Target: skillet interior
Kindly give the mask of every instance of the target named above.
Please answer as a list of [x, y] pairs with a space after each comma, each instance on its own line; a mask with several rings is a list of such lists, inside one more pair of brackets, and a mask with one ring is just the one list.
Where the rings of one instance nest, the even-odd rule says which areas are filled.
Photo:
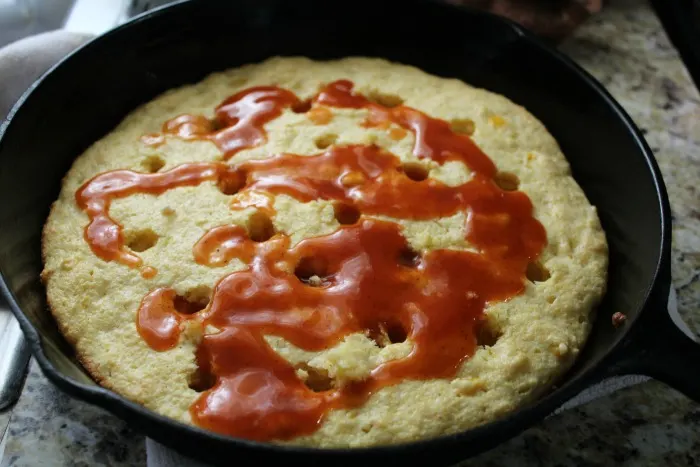
[[[537, 44], [511, 24], [482, 13], [471, 13], [425, 1], [390, 1], [358, 0], [344, 10], [326, 0], [244, 0], [218, 3], [187, 2], [149, 14], [93, 42], [59, 65], [33, 90], [13, 116], [0, 143], [0, 270], [25, 319], [23, 323], [44, 370], [64, 389], [106, 407], [142, 427], [148, 434], [182, 450], [209, 458], [235, 448], [239, 454], [273, 456], [282, 453], [289, 464], [310, 451], [266, 449], [261, 445], [233, 441], [187, 428], [151, 414], [94, 385], [72, 358], [46, 307], [43, 287], [39, 284], [41, 228], [53, 200], [57, 197], [60, 180], [78, 153], [114, 127], [129, 110], [169, 88], [198, 80], [213, 71], [261, 60], [272, 55], [303, 55], [318, 59], [358, 55], [377, 56], [418, 66], [430, 73], [457, 78], [505, 95], [537, 115], [560, 143], [571, 164], [575, 177], [598, 210], [611, 247], [609, 290], [587, 347], [562, 387], [530, 407], [488, 426], [438, 441], [391, 449], [352, 451], [352, 463], [371, 454], [374, 462], [385, 456], [409, 455], [412, 463], [450, 461], [485, 450], [533, 423], [591, 381], [597, 366], [627, 331], [611, 328], [610, 314], [624, 310], [633, 321], [644, 305], [662, 258], [664, 202], [657, 188], [648, 150], [613, 106], [572, 67]], [[343, 451], [326, 452], [330, 457]]]

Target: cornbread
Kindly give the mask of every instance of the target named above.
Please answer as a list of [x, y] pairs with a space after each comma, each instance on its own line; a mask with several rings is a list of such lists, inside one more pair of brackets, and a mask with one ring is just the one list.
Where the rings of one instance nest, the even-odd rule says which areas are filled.
[[573, 362], [583, 346], [606, 284], [607, 244], [595, 210], [571, 176], [566, 159], [545, 127], [524, 109], [501, 96], [406, 66], [368, 57], [319, 62], [301, 58], [276, 58], [211, 75], [202, 82], [167, 92], [139, 108], [78, 158], [68, 173], [44, 228], [43, 251], [48, 302], [61, 330], [90, 374], [101, 384], [163, 415], [235, 436], [281, 443], [321, 447], [364, 446], [404, 442], [461, 431], [498, 418], [546, 391]]

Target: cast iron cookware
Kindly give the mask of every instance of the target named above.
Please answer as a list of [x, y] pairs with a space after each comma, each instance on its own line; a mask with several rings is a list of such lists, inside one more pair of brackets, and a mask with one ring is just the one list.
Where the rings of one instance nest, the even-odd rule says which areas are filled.
[[[187, 1], [149, 12], [83, 46], [52, 69], [27, 92], [3, 126], [0, 153], [0, 263], [5, 294], [30, 343], [35, 356], [48, 378], [68, 393], [109, 410], [154, 439], [185, 454], [214, 463], [305, 465], [313, 462], [331, 465], [447, 465], [491, 448], [542, 419], [579, 392], [607, 377], [629, 373], [651, 375], [700, 401], [700, 380], [697, 376], [700, 347], [676, 327], [665, 310], [670, 284], [671, 213], [664, 185], [652, 153], [628, 115], [593, 78], [576, 65], [511, 22], [496, 17], [425, 0], [355, 0], [347, 3], [322, 0], [240, 0], [233, 2]], [[95, 384], [77, 363], [46, 307], [44, 287], [39, 283], [41, 230], [62, 178], [77, 155], [112, 128], [133, 108], [170, 88], [198, 81], [211, 72], [262, 60], [275, 55], [300, 55], [322, 60], [356, 55], [380, 57], [417, 66], [430, 73], [458, 79], [505, 95], [537, 116], [558, 140], [571, 165], [574, 176], [598, 210], [610, 245], [609, 285], [589, 340], [573, 369], [545, 396], [497, 421], [457, 434], [403, 445], [373, 448], [326, 450], [277, 446], [225, 437], [167, 419]], [[628, 319], [619, 329], [612, 326], [611, 317], [614, 312], [624, 312]]]

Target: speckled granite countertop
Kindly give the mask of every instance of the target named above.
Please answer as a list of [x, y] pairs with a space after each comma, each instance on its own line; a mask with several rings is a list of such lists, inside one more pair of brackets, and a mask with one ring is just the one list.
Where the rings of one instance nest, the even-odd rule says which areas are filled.
[[[603, 12], [586, 23], [561, 48], [601, 81], [621, 103], [645, 132], [649, 143], [656, 155], [668, 187], [674, 218], [673, 272], [680, 312], [696, 333], [700, 330], [700, 97], [678, 56], [648, 4], [641, 0], [613, 0]], [[700, 465], [700, 405], [657, 382], [646, 382], [554, 416], [494, 450], [464, 465], [650, 465]], [[4, 440], [5, 450], [2, 466], [68, 465], [146, 465], [144, 439], [118, 419], [101, 410], [67, 397], [48, 383], [33, 362], [22, 397], [11, 413], [10, 425]], [[2, 430], [5, 414], [0, 414], [0, 435]]]

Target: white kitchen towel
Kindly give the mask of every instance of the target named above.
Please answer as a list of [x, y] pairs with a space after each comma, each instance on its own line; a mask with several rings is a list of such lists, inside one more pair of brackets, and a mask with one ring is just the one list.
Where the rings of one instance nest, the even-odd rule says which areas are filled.
[[28, 37], [8, 45], [0, 50], [0, 122], [7, 115], [14, 104], [27, 88], [49, 68], [92, 36], [60, 30], [56, 30]]
[[[53, 64], [76, 47], [86, 41], [91, 36], [60, 30], [42, 34], [19, 41], [0, 50], [0, 118], [4, 117], [17, 99], [28, 86]], [[619, 389], [645, 381], [648, 377], [632, 375], [608, 379], [584, 391], [558, 409], [555, 413], [572, 408], [608, 394]], [[148, 467], [201, 466], [205, 465], [186, 458], [152, 440], [146, 439]], [[693, 333], [683, 321], [678, 312], [675, 292], [672, 288], [669, 296], [668, 310], [675, 323], [688, 335], [694, 339]]]

